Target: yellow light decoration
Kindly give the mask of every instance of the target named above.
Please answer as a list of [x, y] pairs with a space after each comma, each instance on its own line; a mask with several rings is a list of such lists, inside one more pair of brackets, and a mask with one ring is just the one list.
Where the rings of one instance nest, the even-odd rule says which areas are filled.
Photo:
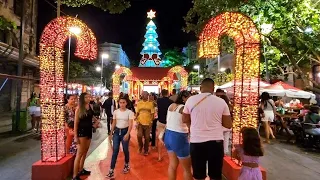
[[[187, 89], [188, 81], [188, 74], [186, 70], [181, 66], [174, 66], [176, 67], [172, 67], [168, 72], [168, 75], [166, 75], [170, 78], [167, 80], [171, 80], [171, 82], [174, 78], [174, 74], [176, 73], [179, 73], [181, 76], [181, 88], [179, 89], [183, 90]], [[173, 89], [170, 89], [170, 93], [171, 91]]]
[[64, 87], [65, 89], [64, 81], [63, 52], [64, 45], [68, 38], [71, 34], [70, 29], [76, 27], [81, 32], [77, 36], [77, 43], [75, 55], [80, 58], [92, 60], [97, 58], [97, 44], [96, 39], [92, 31], [80, 20], [72, 17], [60, 17], [51, 21], [45, 28], [40, 39], [40, 87], [41, 117], [42, 125], [41, 132], [42, 130], [41, 143], [41, 160], [44, 162], [55, 162], [66, 156], [65, 147], [65, 139], [64, 124], [65, 120], [64, 113]]
[[[119, 98], [120, 90], [120, 77], [122, 74], [126, 74], [126, 77], [125, 77], [127, 81], [132, 81], [133, 79], [131, 70], [125, 67], [121, 67], [117, 69], [113, 74], [113, 97], [117, 100]], [[130, 93], [129, 96], [130, 98]]]
[[240, 13], [234, 12], [225, 12], [211, 19], [206, 25], [200, 36], [199, 42], [200, 46], [199, 51], [199, 56], [203, 58], [213, 58], [220, 55], [220, 46], [221, 36], [226, 34], [234, 39], [236, 48], [235, 49], [235, 64], [234, 85], [233, 126], [232, 130], [233, 134], [232, 139], [233, 144], [240, 144], [240, 130], [244, 127], [257, 127], [258, 121], [258, 110], [259, 86], [255, 86], [254, 82], [259, 82], [260, 58], [260, 35], [253, 21], [248, 17]]

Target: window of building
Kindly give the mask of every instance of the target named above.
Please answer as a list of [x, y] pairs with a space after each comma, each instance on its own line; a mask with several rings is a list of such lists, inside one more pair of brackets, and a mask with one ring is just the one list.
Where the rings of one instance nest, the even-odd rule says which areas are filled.
[[22, 13], [23, 0], [14, 0], [14, 6], [13, 4], [14, 12], [15, 14], [21, 17]]

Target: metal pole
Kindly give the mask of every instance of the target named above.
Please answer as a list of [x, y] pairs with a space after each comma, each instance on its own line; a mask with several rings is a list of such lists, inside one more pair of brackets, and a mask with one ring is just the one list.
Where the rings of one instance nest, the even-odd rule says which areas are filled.
[[104, 59], [102, 55], [102, 59], [101, 72], [101, 87], [104, 86], [103, 83], [103, 71]]
[[198, 84], [200, 84], [200, 66], [199, 64], [198, 73]]
[[68, 95], [68, 91], [69, 77], [70, 63], [71, 49], [71, 33], [69, 36], [69, 40], [68, 55], [67, 69], [67, 73], [66, 86], [66, 97]]
[[57, 17], [60, 17], [61, 7], [60, 8], [61, 4], [61, 0], [57, 0]]
[[[22, 76], [23, 65], [24, 55], [24, 43], [25, 19], [25, 13], [26, 1], [22, 1], [21, 17], [20, 33], [19, 50], [19, 54], [18, 69], [17, 76]], [[17, 131], [20, 129], [18, 129], [20, 121], [21, 100], [22, 88], [22, 82], [19, 78], [17, 81], [17, 90], [16, 109], [16, 120], [15, 127], [13, 127], [12, 131]]]
[[[270, 83], [270, 77], [268, 67], [268, 60], [265, 55], [266, 50], [265, 45], [263, 45], [264, 53], [265, 66], [266, 72], [266, 82]], [[265, 36], [264, 39], [265, 41]]]

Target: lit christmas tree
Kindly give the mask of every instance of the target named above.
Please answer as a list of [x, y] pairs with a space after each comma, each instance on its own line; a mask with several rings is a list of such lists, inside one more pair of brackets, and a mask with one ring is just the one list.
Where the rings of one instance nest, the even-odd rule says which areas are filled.
[[156, 26], [152, 20], [155, 16], [155, 12], [151, 10], [147, 14], [149, 15], [147, 16], [150, 20], [150, 21], [147, 25], [146, 29], [147, 29], [145, 36], [145, 40], [143, 44], [143, 48], [140, 54], [142, 55], [142, 59], [140, 61], [139, 67], [162, 67], [160, 55], [162, 54], [159, 48], [159, 43], [157, 40], [158, 36], [156, 32]]

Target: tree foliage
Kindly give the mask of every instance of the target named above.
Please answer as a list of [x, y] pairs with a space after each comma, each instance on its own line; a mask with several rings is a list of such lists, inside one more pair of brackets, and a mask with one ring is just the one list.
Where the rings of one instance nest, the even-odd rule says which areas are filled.
[[[86, 85], [96, 85], [101, 84], [101, 72], [96, 72], [96, 67], [101, 66], [100, 62], [97, 61], [93, 63], [88, 64], [81, 61], [72, 60], [70, 61], [70, 65], [69, 74], [70, 82], [78, 83]], [[115, 64], [114, 62], [110, 62], [105, 64], [104, 63], [103, 74], [103, 82], [109, 90], [112, 86], [112, 76], [115, 68]], [[65, 66], [64, 77], [66, 81], [67, 73], [67, 63], [65, 62], [64, 68]]]
[[17, 29], [17, 27], [15, 23], [8, 20], [4, 17], [2, 16], [0, 16], [0, 30], [5, 31]]
[[[88, 73], [87, 68], [82, 64], [78, 61], [70, 61], [69, 72], [69, 78], [72, 79], [79, 77], [82, 77], [83, 75]], [[66, 62], [64, 66], [66, 70], [64, 72], [64, 76], [66, 80], [67, 76], [67, 64]]]
[[128, 0], [61, 0], [61, 3], [72, 7], [79, 7], [87, 5], [92, 5], [101, 9], [109, 12], [112, 14], [121, 13], [132, 5], [130, 3]]
[[[194, 31], [199, 34], [205, 23], [211, 18], [224, 11], [238, 11], [243, 13], [252, 18], [258, 28], [261, 30], [261, 25], [266, 24], [273, 24], [273, 30], [268, 34], [262, 34], [262, 50], [263, 54], [262, 63], [262, 72], [265, 72], [264, 58], [268, 59], [269, 64], [268, 69], [275, 79], [279, 75], [287, 75], [292, 74], [297, 78], [301, 78], [307, 88], [320, 92], [320, 84], [309, 78], [309, 73], [312, 65], [320, 65], [320, 21], [319, 17], [320, 13], [320, 5], [319, 0], [251, 0], [246, 1], [236, 0], [227, 0], [220, 2], [220, 0], [194, 0], [194, 5], [185, 18], [186, 26], [184, 29], [187, 32]], [[313, 82], [313, 89], [308, 85]]]
[[[17, 24], [16, 26], [15, 22], [9, 20], [2, 16], [0, 16], [0, 30], [8, 34], [12, 40], [12, 44], [16, 46], [14, 47], [19, 47], [20, 42], [19, 41], [17, 35]], [[10, 49], [14, 48], [12, 46], [8, 46], [6, 50], [0, 52], [0, 55], [2, 55]]]
[[177, 48], [173, 48], [175, 49], [166, 50], [164, 54], [163, 61], [164, 66], [167, 67], [173, 67], [179, 65], [183, 65], [185, 60], [187, 58], [185, 54]]

